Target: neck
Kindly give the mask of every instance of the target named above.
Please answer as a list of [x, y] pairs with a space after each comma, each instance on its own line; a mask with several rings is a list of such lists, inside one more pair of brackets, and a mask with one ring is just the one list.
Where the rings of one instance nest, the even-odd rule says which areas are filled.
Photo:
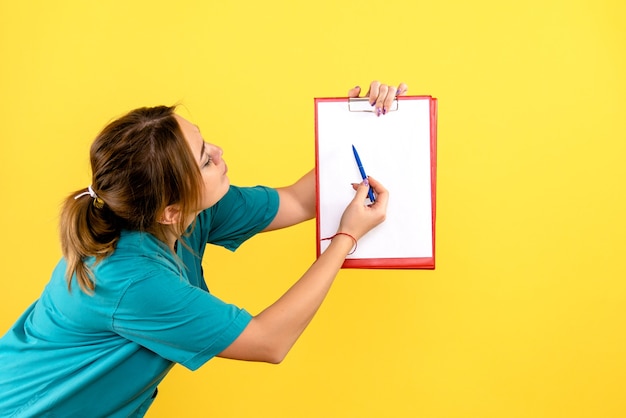
[[[180, 239], [180, 235], [177, 233], [178, 229], [176, 224], [172, 224], [164, 227], [163, 229], [165, 242], [172, 251], [176, 252], [176, 248], [178, 240]], [[185, 229], [189, 228], [189, 227], [197, 215], [196, 213], [195, 216], [190, 216], [186, 221], [186, 227]]]
[[176, 234], [172, 233], [172, 231], [168, 230], [165, 237], [167, 246], [174, 252], [176, 252], [177, 241], [181, 237]]

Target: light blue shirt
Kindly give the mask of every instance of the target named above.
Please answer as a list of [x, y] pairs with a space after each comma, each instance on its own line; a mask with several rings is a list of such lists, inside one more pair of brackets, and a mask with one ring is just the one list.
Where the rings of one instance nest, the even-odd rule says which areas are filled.
[[207, 242], [234, 250], [246, 240], [266, 227], [276, 215], [278, 208], [278, 193], [265, 187], [239, 188], [233, 186], [220, 202], [200, 214], [186, 241], [189, 249], [179, 243], [176, 256], [160, 241], [148, 233], [124, 231], [113, 254], [94, 266], [96, 289], [93, 295], [84, 294], [74, 280], [69, 292], [65, 278], [66, 261], [60, 260], [40, 298], [30, 306], [0, 341], [0, 416], [21, 417], [116, 417], [143, 416], [156, 395], [156, 387], [176, 362], [194, 371], [230, 345], [240, 334], [252, 318], [248, 312], [218, 299], [208, 292], [202, 273], [201, 259]]

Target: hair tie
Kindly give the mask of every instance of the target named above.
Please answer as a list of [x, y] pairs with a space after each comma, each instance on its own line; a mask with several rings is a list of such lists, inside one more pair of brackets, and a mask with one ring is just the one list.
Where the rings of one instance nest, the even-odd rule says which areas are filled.
[[74, 199], [78, 199], [84, 196], [88, 195], [92, 198], [94, 199], [93, 202], [94, 206], [99, 209], [103, 207], [104, 206], [104, 202], [94, 191], [92, 187], [92, 185], [88, 185], [87, 191], [81, 193], [75, 196]]
[[353, 254], [356, 251], [357, 247], [357, 240], [351, 235], [347, 233], [343, 232], [338, 232], [334, 235], [329, 237], [319, 239], [322, 241], [327, 240], [331, 240], [337, 236], [338, 235], [345, 235], [349, 237], [353, 240], [354, 244], [353, 248], [352, 249], [348, 254], [349, 255]]

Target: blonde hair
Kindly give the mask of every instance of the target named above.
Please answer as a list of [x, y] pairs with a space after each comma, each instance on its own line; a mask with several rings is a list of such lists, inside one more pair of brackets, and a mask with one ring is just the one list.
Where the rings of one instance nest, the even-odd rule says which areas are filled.
[[[96, 138], [90, 149], [90, 158], [92, 173], [92, 188], [99, 199], [87, 197], [75, 199], [84, 189], [71, 193], [65, 200], [60, 217], [60, 235], [63, 254], [67, 262], [66, 279], [70, 290], [74, 274], [81, 289], [88, 294], [95, 290], [95, 278], [91, 269], [85, 262], [87, 257], [94, 257], [96, 264], [114, 252], [122, 230], [141, 231], [149, 232], [165, 243], [165, 226], [157, 222], [157, 217], [168, 205], [177, 204], [182, 214], [189, 213], [199, 207], [202, 179], [198, 165], [174, 115], [175, 107], [160, 106], [136, 109], [108, 124]], [[179, 223], [175, 232], [182, 236], [187, 226]]]

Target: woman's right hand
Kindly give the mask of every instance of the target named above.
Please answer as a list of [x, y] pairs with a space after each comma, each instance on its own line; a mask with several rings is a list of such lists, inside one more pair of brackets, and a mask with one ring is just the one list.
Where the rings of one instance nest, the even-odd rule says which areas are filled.
[[[254, 317], [239, 336], [218, 356], [234, 359], [280, 363], [309, 323], [321, 305], [345, 259], [346, 255], [352, 246], [351, 239], [344, 237], [337, 241], [333, 240], [330, 245], [296, 283], [280, 298], [273, 304]], [[358, 240], [370, 230], [382, 222], [386, 215], [388, 196], [387, 190], [374, 179], [369, 178], [369, 185], [362, 183], [356, 187], [356, 195], [342, 215], [338, 232], [344, 232]], [[364, 205], [370, 185], [376, 194], [376, 202], [368, 206]]]
[[[388, 191], [377, 181], [371, 177], [368, 177], [369, 185], [365, 181], [356, 186], [356, 195], [346, 208], [342, 216], [338, 230], [338, 232], [343, 232], [351, 235], [358, 240], [368, 232], [385, 220], [388, 201]], [[369, 188], [371, 186], [376, 196], [376, 201], [369, 205], [365, 204]]]

